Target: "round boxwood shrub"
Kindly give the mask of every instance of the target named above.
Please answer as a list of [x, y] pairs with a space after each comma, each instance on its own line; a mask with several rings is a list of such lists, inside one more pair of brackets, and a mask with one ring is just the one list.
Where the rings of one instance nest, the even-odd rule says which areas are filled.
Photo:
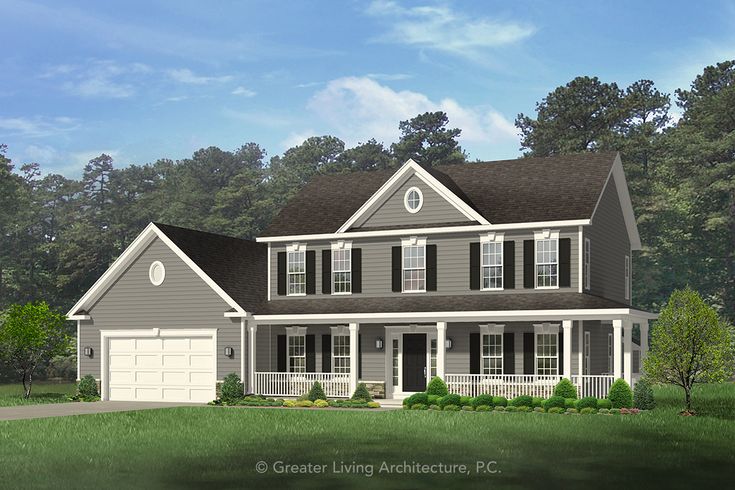
[[585, 397], [577, 401], [575, 409], [581, 410], [587, 408], [597, 409], [597, 399], [594, 397]]
[[369, 391], [364, 383], [359, 383], [357, 386], [355, 391], [352, 396], [351, 400], [362, 400], [366, 402], [374, 401]]
[[294, 407], [295, 405], [295, 401], [291, 400], [285, 400], [283, 403], [283, 407]]
[[310, 408], [314, 406], [314, 402], [310, 400], [299, 400], [295, 402], [295, 407]]
[[94, 376], [90, 375], [86, 375], [78, 382], [78, 394], [80, 398], [87, 399], [96, 398], [100, 396], [97, 389], [97, 384]]
[[465, 411], [474, 411], [474, 407], [470, 405], [464, 405], [463, 407], [462, 405], [462, 410]]
[[434, 405], [438, 404], [438, 399], [439, 401], [440, 396], [431, 394], [427, 394], [427, 398], [429, 405]]
[[580, 410], [580, 413], [584, 415], [590, 414], [594, 414], [598, 411], [595, 408], [591, 407], [585, 407]]
[[444, 411], [459, 411], [460, 409], [461, 408], [457, 405], [453, 404], [447, 404], [449, 405], [445, 405], [443, 408]]
[[483, 406], [493, 406], [493, 396], [486, 394], [482, 394], [475, 397], [472, 401], [472, 405], [476, 407]]
[[493, 409], [488, 405], [478, 405], [475, 409], [476, 412], [487, 412]]
[[597, 401], [597, 405], [598, 409], [605, 409], [609, 410], [612, 406], [610, 400], [606, 399], [598, 399]]
[[507, 410], [507, 407], [502, 405], [496, 405], [493, 410], [495, 411], [502, 412], [503, 412]]
[[424, 410], [428, 409], [427, 405], [422, 403], [418, 403], [411, 405], [411, 409], [414, 410]]
[[565, 413], [572, 414], [577, 414], [578, 412], [578, 410], [574, 408], [570, 408], [566, 409]]
[[544, 411], [543, 407], [534, 407], [533, 411], [539, 413], [543, 413]]
[[472, 400], [472, 397], [468, 396], [460, 396], [460, 406], [470, 405]]
[[518, 412], [531, 412], [532, 410], [532, 408], [528, 406], [518, 406], [520, 407], [516, 407]]
[[233, 404], [244, 397], [244, 389], [240, 377], [235, 373], [229, 373], [224, 379], [220, 391], [220, 399], [226, 404]]
[[371, 402], [367, 402], [368, 409], [369, 408], [380, 408], [381, 406], [379, 402], [373, 401], [369, 401]]
[[444, 381], [438, 376], [434, 376], [429, 382], [427, 386], [426, 393], [430, 395], [435, 395], [439, 397], [443, 397], [449, 394], [448, 389]]
[[531, 396], [527, 395], [521, 395], [514, 398], [510, 401], [510, 404], [515, 407], [525, 406], [529, 407], [533, 405], [532, 404], [533, 400]]
[[427, 405], [429, 404], [428, 399], [428, 395], [423, 392], [418, 392], [420, 393], [415, 393], [408, 397], [409, 398], [404, 399], [403, 404], [410, 407], [416, 404], [422, 404]]
[[433, 404], [429, 406], [429, 410], [433, 410], [440, 411], [441, 409], [441, 407], [435, 404]]
[[560, 396], [553, 396], [544, 401], [544, 405], [543, 408], [548, 412], [553, 408], [559, 408], [563, 410], [565, 407], [565, 399]]
[[532, 400], [532, 407], [535, 408], [539, 407], [543, 407], [543, 405], [544, 399], [540, 397], [533, 397]]
[[574, 398], [566, 398], [565, 401], [565, 408], [575, 408], [577, 400]]
[[510, 405], [506, 407], [506, 411], [509, 412], [515, 412], [517, 411], [519, 407], [518, 406]]
[[651, 385], [646, 379], [640, 379], [635, 386], [633, 396], [634, 407], [643, 410], [650, 410], [655, 408], [655, 402]]
[[461, 397], [456, 394], [447, 394], [439, 399], [439, 405], [444, 408], [449, 405], [461, 406]]
[[600, 408], [597, 413], [600, 414], [604, 415], [608, 415], [610, 414], [610, 410], [607, 408]]
[[553, 394], [565, 398], [577, 398], [577, 391], [576, 387], [570, 380], [566, 378], [562, 378], [557, 384], [554, 389]]
[[615, 381], [611, 387], [607, 398], [608, 398], [614, 408], [632, 408], [633, 404], [633, 394], [629, 385], [624, 379], [620, 378]]
[[552, 414], [559, 414], [563, 413], [564, 409], [560, 407], [553, 407], [548, 410], [547, 409], [547, 413]]
[[314, 406], [318, 408], [324, 408], [329, 406], [329, 404], [326, 400], [322, 399], [318, 399], [314, 402]]
[[498, 407], [498, 406], [505, 407], [509, 404], [507, 398], [500, 396], [493, 396], [493, 406]]

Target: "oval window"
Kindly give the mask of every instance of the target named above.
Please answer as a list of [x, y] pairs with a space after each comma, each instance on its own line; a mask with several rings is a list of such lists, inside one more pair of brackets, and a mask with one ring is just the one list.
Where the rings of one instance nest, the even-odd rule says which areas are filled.
[[410, 213], [414, 213], [418, 212], [421, 208], [423, 203], [423, 196], [420, 190], [416, 187], [410, 187], [406, 192], [404, 199], [404, 204], [406, 208]]
[[149, 269], [149, 278], [151, 282], [154, 286], [158, 286], [162, 284], [165, 278], [165, 268], [163, 264], [159, 261], [154, 261], [151, 265]]

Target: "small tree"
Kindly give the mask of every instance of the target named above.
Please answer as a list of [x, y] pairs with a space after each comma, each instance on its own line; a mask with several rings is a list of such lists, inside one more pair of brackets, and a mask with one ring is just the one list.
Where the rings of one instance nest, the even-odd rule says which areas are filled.
[[653, 327], [652, 334], [651, 351], [644, 360], [644, 368], [650, 380], [678, 385], [684, 390], [686, 410], [691, 412], [691, 392], [695, 383], [714, 382], [722, 382], [733, 374], [733, 345], [730, 327], [723, 321], [719, 319], [715, 311], [707, 305], [696, 291], [687, 289], [674, 291]]
[[31, 392], [34, 372], [38, 365], [48, 363], [54, 356], [67, 354], [71, 347], [72, 339], [65, 327], [66, 316], [53, 312], [45, 301], [20, 305], [15, 304], [10, 306], [4, 315], [0, 329], [0, 358], [13, 370], [21, 376], [24, 388], [24, 397], [29, 399]]
[[373, 401], [372, 397], [369, 391], [364, 383], [359, 383], [357, 386], [355, 391], [352, 396], [352, 400], [363, 400], [367, 402]]
[[306, 399], [313, 402], [319, 399], [326, 400], [327, 398], [322, 386], [319, 381], [315, 381], [307, 394]]
[[577, 399], [577, 391], [576, 387], [570, 380], [566, 378], [562, 378], [557, 384], [554, 389], [553, 396], [559, 396], [565, 398], [570, 398]]

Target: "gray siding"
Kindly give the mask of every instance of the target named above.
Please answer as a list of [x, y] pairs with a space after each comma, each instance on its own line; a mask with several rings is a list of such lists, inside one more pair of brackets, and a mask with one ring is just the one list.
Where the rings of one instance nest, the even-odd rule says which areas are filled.
[[[469, 287], [469, 243], [479, 241], [479, 234], [429, 235], [427, 244], [437, 244], [437, 291], [424, 293], [428, 295], [480, 294], [498, 294], [498, 292], [482, 291], [472, 291]], [[391, 247], [401, 245], [401, 236], [392, 238], [365, 238], [352, 240], [352, 248], [362, 248], [362, 269], [363, 277], [361, 297], [384, 297], [399, 294], [391, 292]], [[565, 228], [560, 230], [560, 238], [571, 238], [571, 287], [554, 290], [536, 290], [523, 288], [523, 241], [534, 239], [533, 230], [505, 232], [505, 241], [515, 240], [515, 292], [520, 294], [531, 293], [542, 294], [546, 291], [563, 292], [578, 292], [579, 233], [577, 228]], [[321, 294], [321, 250], [331, 248], [330, 242], [307, 242], [307, 250], [316, 250], [316, 294], [308, 297], [316, 299], [330, 296]], [[271, 248], [271, 300], [286, 300], [290, 297], [277, 295], [277, 282], [278, 278], [277, 253], [286, 251], [286, 245], [274, 244]]]
[[[445, 199], [428, 186], [419, 178], [413, 175], [402, 185], [376, 210], [362, 222], [358, 222], [354, 228], [365, 227], [378, 227], [403, 225], [432, 224], [454, 222], [465, 222], [470, 220]], [[404, 206], [404, 197], [407, 190], [412, 187], [419, 188], [423, 196], [423, 203], [421, 209], [416, 213], [409, 213]]]
[[[91, 321], [82, 321], [80, 331], [80, 347], [93, 347], [94, 355], [91, 359], [82, 355], [80, 361], [80, 376], [90, 374], [100, 379], [100, 330], [129, 329], [189, 329], [217, 328], [217, 378], [221, 379], [231, 372], [240, 373], [240, 357], [245, 349], [240, 345], [241, 333], [240, 319], [224, 318], [223, 313], [231, 308], [157, 237], [105, 293], [89, 311]], [[148, 279], [149, 265], [156, 260], [161, 260], [166, 270], [165, 280], [161, 286], [153, 286]], [[234, 356], [230, 358], [223, 356], [226, 345], [234, 348]]]
[[[591, 225], [584, 228], [584, 237], [590, 239], [591, 249], [591, 260], [590, 293], [624, 303], [630, 303], [625, 297], [625, 255], [631, 256], [630, 244], [621, 206], [617, 194], [616, 183], [612, 177], [606, 189], [603, 194]], [[631, 263], [631, 277], [632, 275], [632, 261]]]
[[612, 334], [613, 330], [610, 322], [594, 321], [584, 321], [584, 331], [590, 331], [590, 374], [594, 375], [599, 374], [608, 373], [608, 356], [607, 352], [608, 340], [608, 334]]

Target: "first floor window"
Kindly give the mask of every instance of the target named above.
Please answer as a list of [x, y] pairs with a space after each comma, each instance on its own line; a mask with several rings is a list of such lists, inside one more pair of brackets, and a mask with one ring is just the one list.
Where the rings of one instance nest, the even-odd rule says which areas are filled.
[[558, 286], [558, 241], [555, 237], [548, 239], [544, 239], [536, 240], [536, 286], [539, 288], [553, 288]]
[[332, 339], [333, 367], [333, 373], [350, 373], [350, 339], [349, 335], [333, 335]]
[[585, 331], [584, 334], [583, 360], [583, 374], [590, 374], [590, 361], [591, 339], [591, 335], [589, 331]]
[[392, 372], [393, 386], [398, 386], [399, 382], [399, 338], [392, 338]]
[[503, 373], [503, 334], [482, 334], [482, 374], [499, 375]]
[[403, 292], [422, 292], [426, 290], [425, 277], [426, 268], [425, 265], [425, 245], [409, 245], [403, 247]]
[[558, 333], [536, 333], [536, 375], [558, 375]]
[[333, 291], [338, 294], [340, 293], [344, 294], [351, 293], [351, 249], [344, 248], [346, 249], [337, 249], [332, 251], [332, 259]]
[[288, 343], [288, 348], [289, 372], [301, 373], [306, 372], [306, 360], [305, 339], [305, 335], [300, 335], [290, 335], [287, 337]]
[[608, 337], [607, 347], [608, 367], [608, 373], [612, 373], [613, 371], [613, 334], [609, 332]]
[[503, 289], [503, 242], [484, 242], [482, 245], [482, 253], [481, 257], [482, 263], [482, 289]]
[[306, 294], [306, 276], [305, 255], [305, 251], [289, 251], [287, 255], [287, 275], [288, 295], [299, 295]]
[[430, 379], [437, 375], [437, 339], [433, 337], [430, 341]]
[[590, 269], [591, 257], [591, 243], [589, 238], [585, 238], [584, 243], [584, 288], [588, 290], [590, 289], [590, 281], [591, 273]]

